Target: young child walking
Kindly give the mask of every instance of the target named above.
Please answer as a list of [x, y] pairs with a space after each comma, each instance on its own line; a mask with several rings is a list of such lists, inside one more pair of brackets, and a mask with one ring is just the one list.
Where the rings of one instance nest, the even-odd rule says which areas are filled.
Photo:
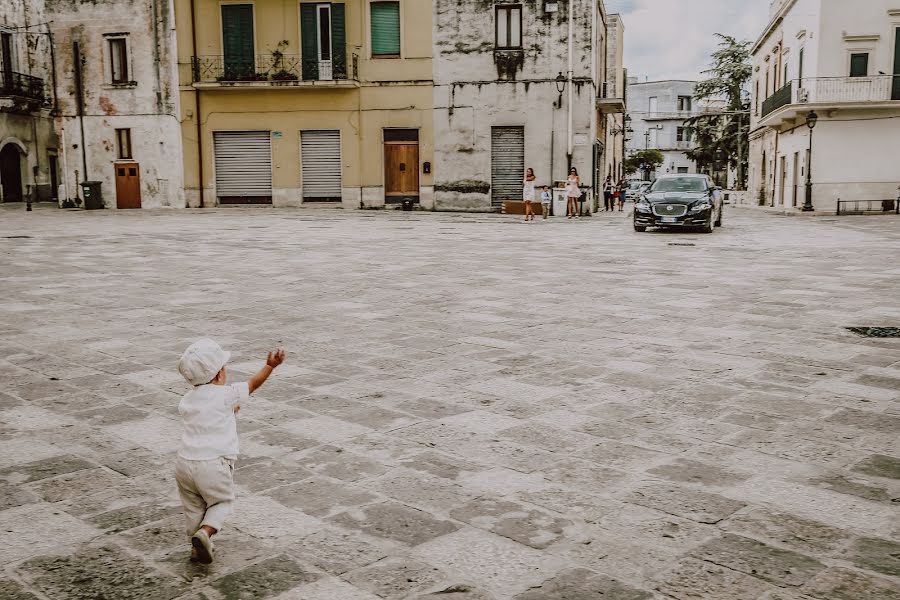
[[231, 355], [211, 339], [201, 339], [189, 346], [179, 360], [178, 370], [194, 388], [183, 397], [178, 408], [183, 422], [182, 444], [176, 463], [175, 474], [186, 522], [186, 530], [192, 545], [191, 560], [204, 564], [213, 562], [213, 546], [211, 539], [221, 528], [227, 517], [232, 513], [234, 500], [233, 477], [234, 465], [239, 449], [235, 415], [239, 412], [242, 403], [264, 383], [271, 374], [284, 360], [284, 351], [280, 349], [268, 353], [266, 364], [249, 381], [226, 385], [226, 367]]
[[549, 217], [552, 200], [552, 195], [549, 186], [544, 186], [541, 195], [541, 202], [543, 218], [545, 220]]

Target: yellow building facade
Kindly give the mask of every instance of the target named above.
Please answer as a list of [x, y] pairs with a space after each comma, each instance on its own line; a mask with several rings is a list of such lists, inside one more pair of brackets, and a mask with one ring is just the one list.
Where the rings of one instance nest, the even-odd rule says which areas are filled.
[[349, 0], [329, 3], [299, 0], [176, 0], [176, 21], [186, 201], [192, 207], [232, 204], [269, 204], [283, 206], [339, 204], [345, 208], [378, 208], [407, 201], [433, 209], [433, 141], [432, 4], [419, 0]]

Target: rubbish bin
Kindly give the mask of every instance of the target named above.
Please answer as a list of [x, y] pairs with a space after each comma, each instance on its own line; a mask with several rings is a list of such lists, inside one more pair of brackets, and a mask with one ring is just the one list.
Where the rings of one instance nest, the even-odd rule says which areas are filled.
[[101, 181], [83, 181], [81, 184], [84, 203], [84, 208], [88, 210], [102, 209], [106, 207], [103, 202], [102, 191], [101, 189], [102, 183]]
[[414, 199], [407, 197], [402, 198], [402, 211], [412, 211], [414, 206]]

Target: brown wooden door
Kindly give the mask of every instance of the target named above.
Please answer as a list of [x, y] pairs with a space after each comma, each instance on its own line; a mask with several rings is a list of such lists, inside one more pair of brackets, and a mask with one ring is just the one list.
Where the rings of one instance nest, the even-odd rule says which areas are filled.
[[116, 198], [117, 208], [122, 209], [141, 208], [140, 173], [138, 163], [117, 163], [115, 166]]
[[388, 202], [392, 199], [397, 200], [403, 197], [419, 197], [419, 148], [418, 143], [410, 142], [385, 142], [385, 195]]

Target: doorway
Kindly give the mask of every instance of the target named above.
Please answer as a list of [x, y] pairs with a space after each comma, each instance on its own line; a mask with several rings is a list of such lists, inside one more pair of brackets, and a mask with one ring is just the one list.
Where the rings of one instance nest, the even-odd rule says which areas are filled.
[[900, 27], [895, 27], [895, 44], [894, 65], [893, 74], [892, 97], [891, 95], [892, 100], [900, 100]]
[[318, 46], [317, 50], [318, 68], [319, 80], [330, 80], [333, 78], [332, 45], [332, 31], [331, 4], [319, 4], [317, 10]]
[[116, 203], [118, 209], [137, 209], [141, 208], [141, 198], [139, 165], [136, 163], [115, 163]]
[[14, 50], [12, 34], [8, 31], [2, 31], [0, 34], [0, 68], [2, 68], [2, 81], [4, 89], [9, 93], [13, 90], [13, 86], [14, 58], [13, 54]]
[[384, 129], [385, 204], [404, 202], [404, 200], [419, 201], [419, 133], [417, 129]]
[[798, 202], [800, 167], [800, 157], [799, 152], [795, 152], [793, 160], [793, 181], [792, 202], [792, 206], [796, 207]]
[[786, 156], [780, 156], [780, 162], [781, 178], [779, 194], [779, 206], [785, 206], [786, 193], [787, 187], [787, 160]]
[[21, 202], [23, 198], [22, 163], [22, 154], [19, 148], [13, 144], [7, 144], [0, 152], [0, 186], [2, 186], [2, 196], [3, 202]]
[[59, 183], [58, 160], [57, 154], [53, 153], [48, 156], [49, 167], [50, 191], [50, 197], [52, 201], [59, 202]]

